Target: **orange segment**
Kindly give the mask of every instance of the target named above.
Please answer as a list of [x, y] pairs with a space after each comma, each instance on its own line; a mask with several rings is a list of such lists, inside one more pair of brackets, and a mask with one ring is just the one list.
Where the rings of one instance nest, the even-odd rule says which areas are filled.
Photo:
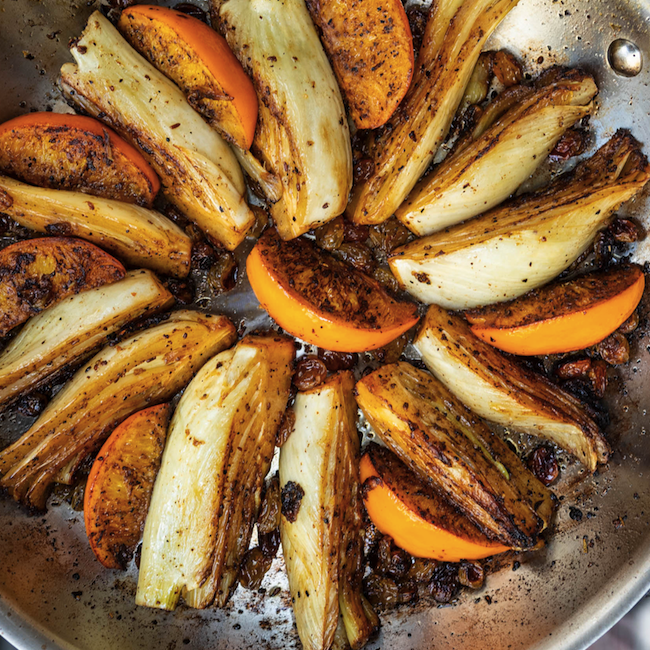
[[631, 316], [640, 301], [644, 291], [645, 281], [643, 272], [639, 267], [627, 266], [586, 275], [571, 281], [557, 284], [538, 290], [513, 301], [477, 310], [470, 310], [466, 315], [471, 324], [473, 333], [482, 340], [504, 351], [520, 355], [541, 355], [568, 352], [586, 348], [601, 341], [612, 333]]
[[47, 112], [36, 112], [14, 118], [0, 125], [0, 172], [25, 182], [42, 187], [84, 192], [102, 197], [134, 203], [150, 207], [160, 187], [160, 182], [154, 171], [138, 151], [114, 132], [95, 119], [78, 115]]
[[126, 9], [121, 15], [118, 26], [132, 45], [157, 68], [178, 85], [187, 97], [189, 103], [229, 140], [244, 149], [249, 149], [253, 141], [257, 121], [258, 107], [257, 96], [251, 81], [221, 35], [199, 20], [184, 13], [163, 7], [147, 5], [135, 5]]
[[88, 477], [84, 500], [84, 518], [87, 535], [92, 549], [100, 563], [107, 568], [124, 569], [141, 537], [156, 476], [160, 466], [171, 408], [169, 404], [163, 404], [136, 412], [116, 428], [100, 450]]
[[396, 300], [376, 281], [302, 239], [283, 242], [275, 230], [268, 230], [260, 239], [247, 258], [247, 272], [252, 289], [262, 305], [280, 326], [294, 336], [325, 349], [344, 352], [359, 352], [382, 347], [412, 327], [418, 320], [416, 304], [406, 301]]
[[[508, 547], [488, 539], [470, 522], [444, 502], [425, 486], [387, 449], [372, 444], [362, 457], [360, 467], [360, 479], [364, 487], [364, 500], [367, 512], [376, 527], [383, 533], [392, 537], [396, 544], [414, 556], [450, 562], [465, 560], [480, 559], [506, 551]], [[402, 489], [396, 490], [392, 484], [399, 481]], [[364, 483], [373, 477], [377, 480]]]

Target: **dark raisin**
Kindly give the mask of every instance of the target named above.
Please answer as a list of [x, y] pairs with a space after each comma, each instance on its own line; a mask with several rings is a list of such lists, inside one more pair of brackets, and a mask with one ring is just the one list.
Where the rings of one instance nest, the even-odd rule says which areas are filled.
[[433, 577], [434, 572], [439, 563], [435, 560], [422, 558], [414, 558], [413, 563], [406, 577], [409, 579], [421, 584], [426, 584], [430, 582]]
[[440, 563], [434, 571], [432, 579], [427, 588], [428, 592], [437, 602], [446, 603], [450, 602], [456, 595], [459, 589], [458, 572], [458, 565], [447, 563]]
[[263, 499], [261, 504], [257, 521], [258, 529], [260, 535], [268, 534], [279, 527], [280, 523], [280, 512], [281, 508], [279, 479], [277, 474], [266, 482], [266, 487]]
[[256, 590], [260, 587], [264, 577], [271, 565], [272, 559], [265, 557], [262, 551], [258, 546], [246, 552], [243, 559], [240, 569], [239, 579], [242, 585], [245, 589]]
[[276, 556], [280, 543], [280, 532], [277, 528], [267, 533], [259, 535], [259, 546], [264, 556], [268, 558], [272, 559]]
[[205, 241], [198, 241], [192, 247], [191, 264], [193, 269], [208, 270], [217, 261], [217, 252]]
[[640, 227], [633, 221], [628, 219], [617, 218], [612, 221], [608, 228], [608, 231], [617, 242], [626, 243], [633, 243], [642, 238], [643, 233]]
[[610, 265], [612, 261], [614, 240], [612, 234], [606, 230], [598, 233], [594, 241], [595, 265], [599, 268], [604, 268]]
[[411, 567], [412, 563], [412, 557], [405, 550], [393, 545], [390, 550], [390, 554], [388, 564], [385, 573], [389, 576], [395, 579], [401, 579], [407, 574]]
[[349, 243], [343, 242], [338, 249], [333, 252], [335, 256], [351, 265], [358, 270], [371, 275], [377, 265], [371, 250], [365, 245], [358, 243]]
[[583, 514], [582, 512], [579, 508], [572, 506], [569, 509], [569, 514], [570, 518], [574, 521], [581, 521], [583, 518]]
[[315, 230], [315, 240], [317, 245], [321, 248], [328, 251], [333, 251], [338, 249], [344, 241], [345, 228], [342, 217], [339, 217], [335, 219]]
[[504, 50], [498, 50], [493, 56], [492, 71], [499, 81], [506, 87], [510, 87], [520, 83], [523, 76], [522, 66], [512, 54]]
[[372, 226], [369, 230], [369, 237], [371, 246], [374, 250], [376, 258], [381, 262], [385, 261], [388, 254], [398, 247], [408, 243], [413, 237], [412, 233], [400, 222], [394, 217], [392, 217], [378, 226]]
[[587, 378], [591, 369], [592, 363], [591, 359], [577, 359], [562, 364], [556, 369], [556, 373], [559, 378], [564, 380], [578, 378]]
[[295, 413], [292, 408], [288, 408], [284, 414], [276, 436], [276, 446], [282, 447], [293, 431], [295, 423]]
[[337, 372], [343, 370], [349, 370], [354, 368], [358, 361], [358, 354], [356, 353], [339, 352], [327, 350], [319, 348], [317, 354], [319, 359], [321, 359], [329, 372]]
[[18, 411], [22, 414], [31, 417], [37, 416], [44, 410], [47, 405], [49, 400], [48, 396], [41, 392], [33, 391], [19, 400], [17, 404]]
[[413, 39], [413, 46], [416, 54], [420, 47], [424, 35], [429, 13], [428, 8], [418, 4], [411, 4], [406, 12], [410, 27]]
[[403, 352], [405, 347], [408, 342], [408, 338], [407, 334], [403, 334], [384, 347], [376, 349], [370, 352], [371, 356], [380, 363], [388, 364], [397, 362]]
[[564, 134], [558, 141], [549, 156], [552, 160], [559, 161], [565, 161], [572, 157], [579, 155], [585, 151], [587, 140], [586, 133], [578, 129], [571, 129]]
[[636, 311], [618, 328], [618, 332], [625, 335], [630, 334], [638, 328], [639, 322], [639, 315]]
[[607, 363], [611, 365], [618, 365], [627, 363], [629, 360], [629, 344], [625, 336], [619, 332], [615, 332], [597, 344], [596, 349], [601, 358]]
[[399, 604], [399, 590], [395, 581], [389, 578], [375, 574], [371, 574], [364, 578], [363, 585], [363, 589], [366, 596], [372, 605], [379, 608], [387, 608]]
[[373, 278], [392, 291], [397, 292], [399, 289], [399, 284], [397, 280], [390, 270], [382, 267], [377, 267], [373, 273]]
[[608, 381], [607, 378], [607, 363], [600, 359], [594, 359], [592, 362], [591, 369], [589, 373], [589, 379], [591, 382], [592, 389], [596, 397], [600, 398], [604, 397]]
[[205, 11], [199, 7], [193, 4], [186, 2], [182, 2], [177, 4], [172, 7], [176, 10], [191, 16], [207, 24], [207, 15]]
[[181, 228], [185, 230], [189, 226], [189, 221], [187, 217], [173, 205], [169, 204], [164, 211], [165, 216], [168, 218]]
[[363, 243], [368, 239], [369, 233], [369, 227], [366, 225], [362, 225], [356, 224], [344, 218], [344, 241], [355, 243]]
[[465, 561], [461, 563], [458, 573], [458, 580], [461, 585], [474, 589], [479, 589], [484, 585], [485, 573], [483, 566], [478, 562]]
[[551, 485], [557, 478], [559, 474], [559, 466], [555, 452], [551, 446], [543, 445], [536, 448], [530, 455], [527, 461], [528, 467], [540, 482], [547, 486]]
[[299, 391], [304, 391], [309, 390], [318, 386], [325, 381], [327, 374], [327, 368], [323, 361], [314, 355], [305, 355], [297, 363], [295, 372], [293, 378], [293, 383]]

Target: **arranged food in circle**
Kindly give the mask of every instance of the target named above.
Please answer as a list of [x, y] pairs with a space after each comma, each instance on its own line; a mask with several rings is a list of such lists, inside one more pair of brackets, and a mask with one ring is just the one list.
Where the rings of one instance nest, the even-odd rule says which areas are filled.
[[520, 355], [539, 355], [563, 353], [587, 348], [600, 342], [619, 328], [635, 311], [643, 295], [645, 284], [645, 276], [640, 266], [617, 266], [606, 270], [589, 273], [573, 279], [548, 285], [532, 291], [513, 301], [492, 305], [479, 309], [468, 310], [465, 314], [475, 335], [501, 350]]
[[97, 558], [106, 568], [124, 570], [131, 559], [142, 534], [155, 478], [159, 469], [166, 437], [171, 408], [170, 404], [166, 403], [144, 409], [133, 414], [116, 428], [99, 451], [89, 474], [84, 495], [84, 518], [86, 531], [90, 545]]
[[508, 546], [495, 542], [489, 538], [408, 468], [399, 458], [385, 447], [370, 442], [365, 448], [360, 465], [360, 478], [363, 485], [363, 499], [368, 515], [378, 529], [393, 539], [396, 545], [406, 550], [414, 557], [430, 558], [445, 562], [480, 559], [509, 550]]
[[412, 327], [418, 320], [416, 304], [393, 298], [381, 284], [302, 239], [284, 243], [275, 231], [267, 230], [247, 257], [247, 273], [252, 288], [261, 304], [281, 327], [291, 334], [328, 350], [355, 352], [378, 348], [389, 343]]
[[0, 173], [37, 186], [82, 192], [106, 198], [134, 203], [150, 208], [160, 187], [160, 181], [153, 170], [138, 151], [109, 128], [93, 118], [71, 114], [62, 114], [50, 112], [37, 112], [19, 116], [0, 125]]

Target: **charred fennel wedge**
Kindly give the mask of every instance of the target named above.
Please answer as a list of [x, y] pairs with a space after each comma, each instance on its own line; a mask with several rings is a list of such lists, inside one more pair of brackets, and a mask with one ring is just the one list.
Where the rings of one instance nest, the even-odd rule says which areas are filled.
[[351, 648], [361, 648], [378, 624], [378, 619], [361, 593], [362, 565], [362, 549], [361, 502], [359, 478], [359, 441], [356, 429], [356, 405], [353, 398], [354, 378], [350, 371], [335, 375], [316, 388], [297, 394], [293, 408], [295, 419], [293, 430], [280, 451], [280, 483], [282, 490], [282, 513], [280, 530], [297, 628], [303, 647], [307, 650], [328, 650], [332, 645], [341, 613], [346, 636]]
[[147, 406], [168, 400], [185, 385], [207, 358], [232, 344], [236, 336], [234, 327], [226, 317], [209, 315], [187, 310], [173, 312], [165, 322], [143, 331], [112, 347], [106, 347], [91, 359], [86, 367], [82, 367], [56, 396], [29, 430], [18, 440], [0, 453], [0, 485], [8, 490], [15, 499], [33, 507], [44, 508], [49, 486], [58, 479], [60, 471], [66, 476], [70, 471], [69, 464], [94, 451], [116, 426], [134, 412]]
[[173, 305], [173, 297], [149, 270], [130, 271], [121, 281], [74, 295], [33, 317], [0, 355], [0, 405], [5, 405], [27, 390], [32, 390], [65, 366], [87, 356], [104, 343], [110, 334], [117, 331], [129, 322]]
[[473, 217], [494, 207], [511, 195], [535, 170], [545, 159], [561, 136], [578, 121], [592, 112], [594, 105], [592, 101], [598, 90], [592, 77], [575, 69], [562, 74], [559, 78], [538, 88], [518, 86], [503, 92], [504, 97], [495, 99], [468, 137], [435, 171], [421, 179], [396, 213], [397, 217], [416, 234], [422, 236]]
[[603, 228], [614, 210], [638, 194], [650, 178], [650, 167], [636, 140], [627, 132], [619, 131], [589, 159], [578, 165], [573, 172], [563, 175], [544, 189], [512, 200], [478, 217], [413, 242], [394, 251], [389, 261], [392, 272], [405, 289], [423, 303], [436, 304], [451, 309], [463, 309], [512, 299], [551, 280], [578, 258], [590, 245], [599, 229]]
[[273, 455], [277, 430], [288, 399], [295, 351], [293, 340], [278, 336], [249, 336], [232, 349], [221, 353], [208, 362], [189, 385], [180, 401], [170, 425], [167, 444], [155, 485], [145, 526], [136, 604], [173, 610], [182, 594], [189, 606], [203, 608], [213, 603], [222, 607], [236, 586], [240, 562], [248, 547], [260, 503], [262, 486]]
[[530, 549], [537, 543], [539, 533], [547, 527], [553, 510], [552, 495], [522, 464], [519, 458], [442, 384], [428, 373], [403, 362], [382, 367], [357, 382], [357, 401], [371, 426], [384, 443], [427, 483], [443, 494], [489, 537], [513, 548]]
[[187, 102], [181, 90], [135, 51], [105, 17], [95, 11], [90, 17], [84, 32], [70, 49], [77, 64], [65, 64], [61, 69], [60, 82], [64, 92], [75, 104], [90, 114], [103, 120], [138, 147], [160, 177], [165, 196], [176, 205], [210, 237], [232, 250], [244, 239], [246, 232], [254, 222], [254, 216], [244, 200], [245, 186], [242, 172], [230, 148]]
[[254, 83], [258, 95], [259, 107], [257, 130], [251, 151], [259, 157], [265, 167], [282, 181], [282, 197], [271, 206], [271, 212], [282, 239], [292, 239], [336, 217], [344, 211], [352, 182], [352, 164], [350, 138], [344, 107], [338, 85], [303, 0], [284, 0], [280, 5], [274, 0], [213, 0], [213, 24], [218, 24], [230, 47]]
[[454, 393], [459, 399], [480, 416], [491, 421], [549, 439], [578, 458], [589, 470], [594, 471], [599, 463], [607, 462], [608, 446], [598, 427], [589, 417], [576, 399], [540, 375], [519, 366], [493, 347], [477, 338], [463, 319], [436, 306], [431, 305], [414, 344], [430, 371]]
[[400, 205], [425, 171], [447, 134], [457, 108], [460, 103], [484, 43], [507, 13], [517, 4], [517, 0], [440, 0], [432, 5], [409, 91], [390, 121], [390, 126], [377, 135], [371, 144], [370, 153], [374, 163], [374, 172], [367, 181], [357, 186], [348, 211], [355, 222], [370, 224], [381, 223], [390, 217]]
[[0, 210], [22, 225], [38, 232], [58, 235], [75, 236], [92, 242], [107, 249], [134, 266], [150, 268], [161, 273], [184, 278], [190, 271], [191, 240], [178, 226], [158, 212], [127, 203], [93, 196], [79, 192], [35, 187], [0, 175]]

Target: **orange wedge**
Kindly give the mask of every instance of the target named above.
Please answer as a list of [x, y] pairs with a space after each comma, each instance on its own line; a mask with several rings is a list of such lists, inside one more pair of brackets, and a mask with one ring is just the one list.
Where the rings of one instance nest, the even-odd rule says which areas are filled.
[[86, 531], [92, 550], [103, 566], [114, 569], [124, 569], [130, 560], [142, 533], [156, 476], [160, 466], [171, 408], [169, 404], [163, 404], [136, 412], [116, 428], [101, 449], [93, 465], [87, 481], [84, 500], [84, 516]]
[[251, 81], [221, 35], [199, 20], [184, 13], [163, 7], [147, 5], [135, 5], [125, 9], [120, 18], [118, 27], [135, 49], [181, 88], [189, 103], [215, 128], [228, 140], [245, 149], [250, 149], [256, 128], [258, 108], [257, 96]]
[[150, 207], [160, 187], [160, 182], [156, 174], [138, 151], [114, 132], [95, 119], [83, 116], [48, 112], [37, 112], [21, 116], [0, 124], [0, 173], [37, 186], [64, 190], [79, 191], [106, 198], [124, 201]]
[[363, 485], [364, 502], [370, 519], [381, 532], [392, 537], [395, 543], [415, 557], [430, 558], [448, 562], [480, 559], [509, 550], [506, 546], [488, 539], [477, 527], [425, 485], [388, 449], [371, 443], [362, 456], [360, 468], [360, 479]]
[[640, 267], [632, 265], [587, 274], [576, 279], [551, 285], [532, 291], [513, 301], [467, 311], [465, 315], [474, 334], [486, 342], [504, 351], [520, 355], [541, 355], [567, 352], [584, 349], [601, 341], [611, 334], [632, 315], [643, 295], [645, 284], [644, 274]]
[[270, 229], [265, 232], [247, 258], [247, 273], [252, 289], [263, 307], [280, 326], [294, 336], [325, 349], [342, 352], [361, 352], [385, 346], [413, 326], [418, 320], [416, 304], [392, 297], [380, 283], [301, 238], [284, 242], [275, 230]]

